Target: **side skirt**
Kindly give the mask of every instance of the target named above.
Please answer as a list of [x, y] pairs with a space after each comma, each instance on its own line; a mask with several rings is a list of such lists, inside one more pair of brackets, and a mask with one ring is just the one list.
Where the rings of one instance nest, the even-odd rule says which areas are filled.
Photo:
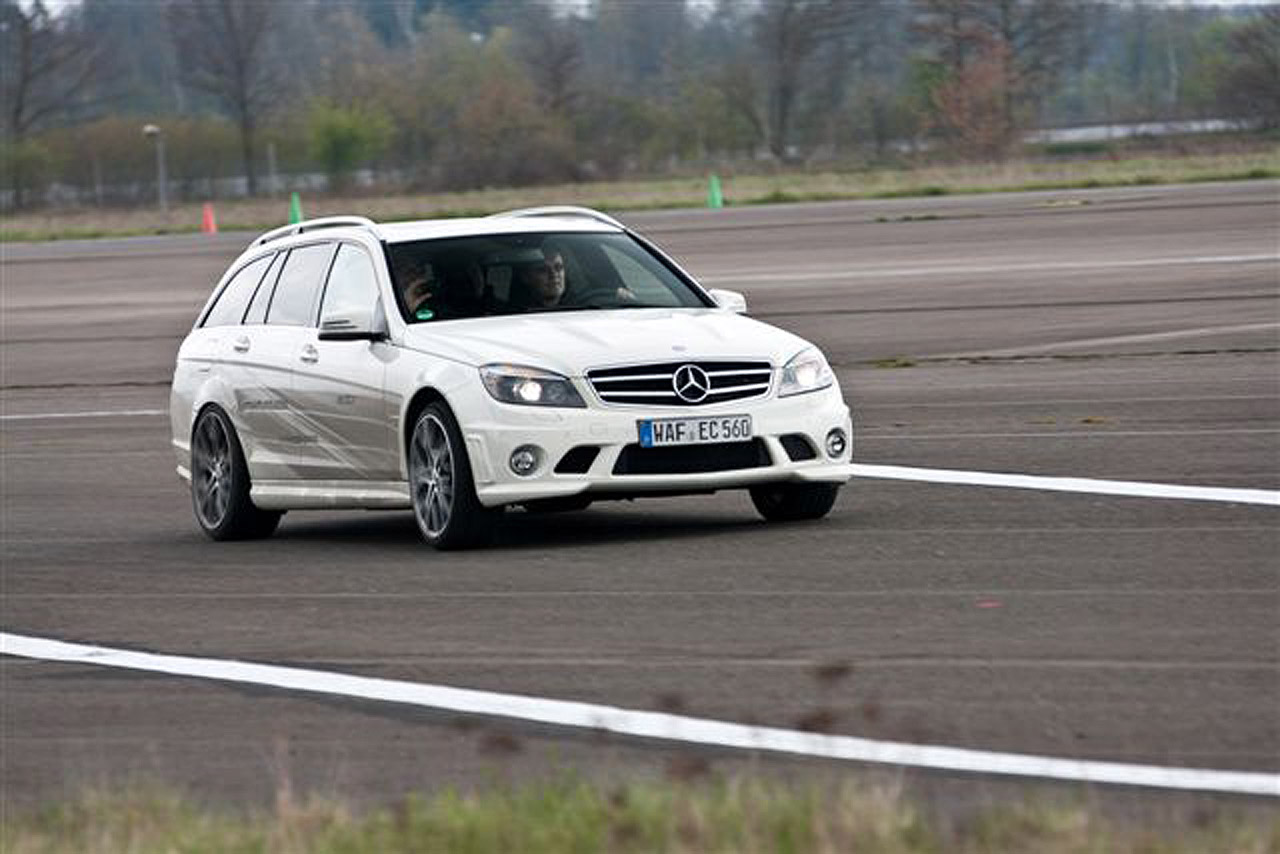
[[265, 510], [335, 509], [410, 509], [411, 503], [407, 482], [331, 481], [261, 481], [254, 483], [249, 496], [256, 506]]

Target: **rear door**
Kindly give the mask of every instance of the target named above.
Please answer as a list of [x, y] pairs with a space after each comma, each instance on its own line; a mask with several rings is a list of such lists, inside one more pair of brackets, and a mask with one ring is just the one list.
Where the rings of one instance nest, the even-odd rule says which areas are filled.
[[[308, 331], [294, 365], [293, 394], [296, 407], [305, 413], [309, 430], [318, 437], [317, 443], [306, 445], [302, 470], [308, 479], [337, 480], [390, 481], [398, 479], [399, 465], [394, 423], [396, 413], [388, 411], [384, 390], [386, 366], [393, 349], [386, 342], [319, 340], [319, 330], [313, 325]], [[374, 260], [363, 246], [345, 241], [340, 244], [323, 291], [319, 319], [356, 311], [372, 317], [380, 293]]]
[[274, 257], [274, 253], [267, 253], [242, 265], [234, 271], [200, 320], [198, 326], [184, 344], [181, 358], [189, 363], [186, 368], [197, 374], [209, 374], [221, 358], [225, 342], [236, 335], [249, 303]]

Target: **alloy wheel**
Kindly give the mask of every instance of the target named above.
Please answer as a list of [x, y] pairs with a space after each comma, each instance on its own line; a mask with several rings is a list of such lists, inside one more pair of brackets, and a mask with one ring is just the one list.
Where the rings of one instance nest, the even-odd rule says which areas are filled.
[[432, 539], [440, 537], [448, 526], [453, 513], [455, 493], [454, 456], [445, 426], [434, 414], [428, 413], [419, 420], [415, 428], [411, 445], [410, 464], [414, 509], [422, 530]]
[[201, 419], [194, 436], [192, 458], [193, 470], [192, 474], [196, 509], [204, 526], [211, 529], [219, 527], [226, 517], [231, 500], [233, 471], [230, 441], [225, 426], [220, 418], [213, 414], [206, 414]]

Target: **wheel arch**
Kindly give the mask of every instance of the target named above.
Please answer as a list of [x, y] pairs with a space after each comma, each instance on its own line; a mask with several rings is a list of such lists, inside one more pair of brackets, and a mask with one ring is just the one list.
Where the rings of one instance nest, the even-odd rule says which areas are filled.
[[210, 410], [217, 410], [225, 420], [231, 432], [228, 440], [240, 449], [240, 455], [245, 467], [245, 472], [251, 488], [253, 477], [241, 437], [242, 430], [236, 423], [228, 408], [216, 399], [208, 399], [195, 406], [188, 436], [188, 459], [193, 465], [190, 455], [194, 454], [195, 432], [202, 416]]
[[453, 413], [453, 408], [443, 393], [433, 386], [425, 385], [418, 388], [409, 399], [403, 411], [398, 438], [401, 470], [407, 479], [408, 473], [408, 453], [413, 431], [420, 414], [430, 404], [436, 402], [443, 403]]

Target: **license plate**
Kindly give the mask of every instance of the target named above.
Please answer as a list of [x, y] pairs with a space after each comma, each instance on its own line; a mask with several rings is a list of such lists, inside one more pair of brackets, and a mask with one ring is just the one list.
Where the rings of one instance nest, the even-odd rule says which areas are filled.
[[751, 415], [732, 415], [726, 416], [638, 420], [639, 444], [644, 447], [703, 444], [746, 441], [752, 438]]

